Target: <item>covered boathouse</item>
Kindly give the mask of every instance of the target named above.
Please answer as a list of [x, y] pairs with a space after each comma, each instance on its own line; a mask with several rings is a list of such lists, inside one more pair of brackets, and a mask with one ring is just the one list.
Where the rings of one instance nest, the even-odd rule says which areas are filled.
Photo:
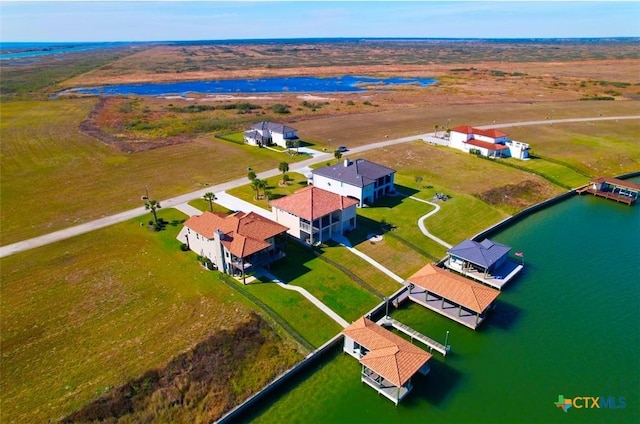
[[362, 366], [361, 380], [397, 405], [412, 389], [411, 378], [418, 372], [425, 376], [430, 370], [428, 362], [432, 355], [397, 335], [387, 330], [365, 317], [361, 317], [343, 330], [344, 340], [344, 351], [359, 360]]
[[467, 239], [447, 251], [447, 257], [444, 262], [444, 266], [459, 273], [500, 290], [523, 269], [523, 265], [515, 262], [510, 259], [508, 255], [512, 247], [487, 239], [480, 242]]
[[500, 293], [498, 290], [482, 285], [452, 272], [438, 267], [432, 264], [428, 264], [406, 280], [409, 282], [409, 299], [446, 317], [475, 330], [484, 320], [488, 311], [492, 308], [493, 303]]
[[589, 184], [576, 190], [577, 194], [589, 193], [629, 205], [633, 204], [640, 196], [640, 184], [614, 178], [601, 177], [590, 180]]

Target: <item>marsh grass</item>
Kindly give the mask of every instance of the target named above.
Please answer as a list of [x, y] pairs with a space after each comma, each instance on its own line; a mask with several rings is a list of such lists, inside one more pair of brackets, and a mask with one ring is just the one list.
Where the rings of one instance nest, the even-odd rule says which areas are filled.
[[[67, 240], [4, 258], [0, 261], [2, 276], [2, 344], [3, 366], [1, 385], [3, 396], [3, 422], [42, 422], [66, 415], [107, 391], [143, 374], [149, 369], [162, 367], [176, 355], [221, 329], [232, 327], [246, 319], [255, 307], [216, 278], [216, 273], [205, 270], [197, 264], [194, 253], [180, 251], [176, 236], [186, 216], [172, 209], [162, 209], [158, 215], [169, 223], [163, 231], [151, 232], [146, 229], [147, 216], [132, 220]], [[290, 338], [282, 332], [283, 349], [296, 349]], [[239, 383], [243, 389], [257, 389], [263, 382]]]

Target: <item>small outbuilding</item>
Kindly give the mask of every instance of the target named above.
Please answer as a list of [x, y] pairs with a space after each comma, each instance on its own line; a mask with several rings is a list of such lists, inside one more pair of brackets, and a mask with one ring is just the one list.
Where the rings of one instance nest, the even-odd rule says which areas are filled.
[[487, 239], [480, 242], [467, 239], [447, 251], [447, 257], [444, 263], [446, 267], [452, 270], [491, 286], [500, 289], [517, 274], [523, 269], [523, 265], [510, 260], [509, 255], [512, 247]]
[[362, 317], [343, 330], [344, 340], [344, 351], [359, 360], [362, 366], [361, 380], [397, 405], [413, 388], [411, 378], [417, 373], [425, 375], [430, 371], [429, 362], [432, 355], [397, 335], [387, 330], [365, 317]]
[[494, 302], [499, 295], [499, 291], [468, 279], [455, 273], [438, 267], [432, 264], [428, 264], [406, 280], [409, 282], [409, 299], [444, 316], [475, 330], [484, 320], [488, 311], [492, 309]]

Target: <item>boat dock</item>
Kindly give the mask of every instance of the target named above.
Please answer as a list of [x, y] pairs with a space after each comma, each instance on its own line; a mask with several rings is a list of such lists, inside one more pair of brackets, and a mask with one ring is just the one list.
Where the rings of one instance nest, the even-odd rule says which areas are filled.
[[600, 177], [590, 181], [589, 184], [575, 190], [577, 194], [590, 193], [600, 197], [631, 205], [637, 200], [640, 195], [640, 184], [635, 183], [614, 178]]
[[450, 348], [449, 346], [445, 347], [443, 344], [439, 343], [432, 339], [406, 325], [387, 316], [386, 316], [377, 321], [377, 324], [384, 326], [390, 326], [403, 333], [409, 336], [411, 340], [415, 339], [419, 341], [430, 348], [430, 351], [435, 350], [442, 354], [444, 356], [446, 356]]

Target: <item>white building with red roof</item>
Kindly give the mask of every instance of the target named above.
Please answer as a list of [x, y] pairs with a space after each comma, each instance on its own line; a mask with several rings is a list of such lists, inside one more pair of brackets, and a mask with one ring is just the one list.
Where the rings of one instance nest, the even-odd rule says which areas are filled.
[[507, 134], [495, 129], [479, 129], [467, 125], [463, 125], [451, 129], [449, 136], [449, 146], [466, 152], [477, 153], [486, 157], [511, 157], [519, 159], [529, 159], [529, 145], [521, 142], [510, 140]]
[[177, 238], [188, 245], [190, 249], [199, 255], [210, 260], [216, 269], [231, 275], [245, 277], [246, 273], [284, 257], [287, 227], [253, 212], [248, 213], [238, 212], [230, 215], [208, 212], [199, 215], [193, 216], [186, 220], [183, 228]]
[[342, 235], [346, 232], [356, 228], [356, 208], [359, 201], [353, 198], [342, 196], [314, 186], [308, 186], [290, 195], [274, 200], [270, 202], [274, 219], [280, 224], [289, 228], [287, 232], [292, 236], [309, 244], [327, 241], [334, 235]]
[[426, 376], [430, 368], [428, 363], [432, 355], [399, 336], [387, 330], [365, 317], [361, 317], [343, 330], [344, 340], [343, 350], [360, 361], [362, 366], [361, 381], [365, 383], [392, 401], [397, 405], [412, 389], [411, 378], [418, 372]]

